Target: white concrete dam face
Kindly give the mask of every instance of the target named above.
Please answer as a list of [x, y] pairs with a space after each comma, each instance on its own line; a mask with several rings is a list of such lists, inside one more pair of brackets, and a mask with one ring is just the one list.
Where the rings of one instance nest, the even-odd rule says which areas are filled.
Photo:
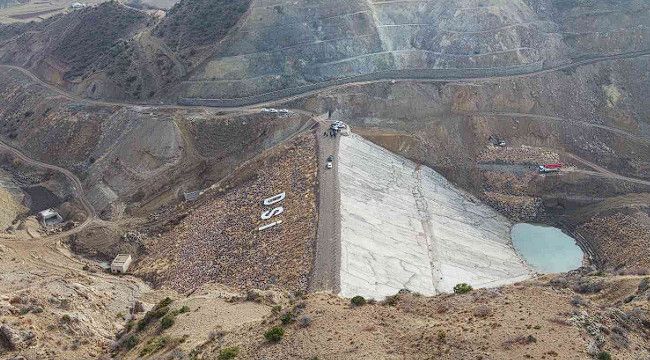
[[509, 221], [472, 196], [458, 189], [436, 172], [392, 153], [356, 135], [341, 138], [338, 167], [341, 193], [341, 295], [347, 297], [358, 295], [377, 299], [396, 294], [401, 288], [427, 295], [453, 291], [454, 285], [465, 282], [475, 287], [491, 287], [520, 281], [530, 276], [530, 271], [511, 245]]

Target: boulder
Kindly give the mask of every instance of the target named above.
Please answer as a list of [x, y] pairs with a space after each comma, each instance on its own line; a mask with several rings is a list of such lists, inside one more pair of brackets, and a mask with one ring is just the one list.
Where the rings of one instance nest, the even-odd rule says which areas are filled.
[[0, 347], [4, 348], [11, 351], [23, 349], [31, 345], [35, 337], [34, 333], [31, 331], [24, 331], [16, 330], [4, 323], [0, 328]]

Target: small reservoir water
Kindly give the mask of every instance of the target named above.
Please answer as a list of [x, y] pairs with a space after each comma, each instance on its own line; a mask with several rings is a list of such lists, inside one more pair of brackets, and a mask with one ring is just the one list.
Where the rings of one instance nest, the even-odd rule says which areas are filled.
[[581, 266], [584, 254], [573, 238], [564, 233], [559, 229], [547, 226], [521, 223], [513, 226], [511, 233], [512, 241], [515, 249], [534, 270], [541, 273], [554, 273], [570, 271]]

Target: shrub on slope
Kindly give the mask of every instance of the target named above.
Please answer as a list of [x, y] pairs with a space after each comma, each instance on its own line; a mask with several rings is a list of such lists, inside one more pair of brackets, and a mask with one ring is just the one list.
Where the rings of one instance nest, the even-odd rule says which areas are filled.
[[56, 59], [68, 65], [70, 70], [64, 75], [67, 79], [82, 75], [89, 66], [101, 57], [108, 54], [109, 50], [117, 40], [125, 37], [146, 19], [145, 15], [137, 11], [121, 6], [114, 2], [109, 2], [81, 10], [71, 16], [76, 17], [61, 37], [54, 46], [52, 54]]
[[182, 0], [170, 9], [166, 17], [156, 28], [156, 34], [164, 39], [168, 45], [174, 49], [180, 49], [192, 46], [199, 46], [216, 42], [223, 38], [231, 27], [235, 25], [248, 8], [251, 0]]

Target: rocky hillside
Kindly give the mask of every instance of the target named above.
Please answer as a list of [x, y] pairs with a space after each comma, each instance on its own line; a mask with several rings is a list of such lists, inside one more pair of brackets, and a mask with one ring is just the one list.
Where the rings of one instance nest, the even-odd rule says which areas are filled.
[[650, 43], [647, 28], [650, 9], [646, 3], [639, 1], [610, 2], [597, 0], [582, 2], [556, 1], [522, 1], [447, 0], [440, 2], [354, 2], [340, 1], [297, 2], [289, 4], [262, 2], [254, 3], [240, 29], [225, 39], [212, 58], [196, 70], [177, 92], [182, 97], [229, 99], [253, 96], [249, 101], [262, 98], [261, 94], [277, 92], [274, 96], [287, 95], [331, 84], [350, 81], [349, 77], [361, 80], [381, 78], [447, 78], [509, 75], [533, 72], [563, 64], [575, 59], [646, 50]]
[[247, 0], [182, 0], [168, 11], [167, 16], [155, 27], [155, 34], [163, 39], [173, 49], [178, 50], [187, 48], [213, 44], [221, 40], [235, 24], [246, 11], [251, 1]]
[[[148, 316], [140, 314], [128, 333], [121, 336], [117, 356], [135, 360], [142, 356], [210, 359], [214, 358], [227, 359], [235, 353], [237, 359], [474, 359], [516, 359], [520, 358], [549, 359], [591, 358], [600, 359], [642, 359], [650, 355], [648, 344], [649, 325], [648, 280], [638, 277], [605, 277], [594, 274], [572, 274], [568, 276], [549, 277], [496, 289], [476, 290], [464, 295], [446, 295], [427, 297], [404, 291], [380, 303], [365, 303], [359, 298], [354, 306], [350, 301], [326, 294], [286, 295], [270, 292], [251, 291], [244, 295], [228, 294], [223, 302], [215, 302], [206, 291], [199, 291], [188, 299], [173, 302], [161, 311], [151, 311]], [[240, 314], [240, 324], [233, 326], [232, 316], [240, 312], [237, 308], [247, 307], [248, 315]], [[174, 320], [168, 328], [163, 322], [160, 317]], [[178, 312], [183, 304], [188, 304], [188, 312]], [[219, 325], [209, 326], [208, 319]], [[209, 313], [204, 310], [206, 306], [211, 306]]]
[[[153, 236], [146, 240], [147, 257], [139, 263], [136, 272], [156, 285], [185, 292], [194, 290], [206, 283], [218, 283], [241, 289], [275, 286], [293, 290], [306, 291], [312, 266], [317, 221], [315, 192], [317, 168], [314, 137], [311, 132], [275, 148], [260, 158], [237, 169], [237, 173], [207, 192], [194, 204], [183, 204], [169, 213], [184, 214], [158, 231], [166, 231], [158, 236]], [[259, 215], [277, 206], [263, 207], [261, 201], [283, 192], [287, 197], [277, 204], [284, 210], [271, 219], [261, 219]], [[279, 219], [283, 223], [261, 232], [256, 229]]]
[[[323, 1], [299, 1], [292, 3], [186, 0], [178, 3], [160, 20], [135, 10], [112, 3], [54, 18], [44, 29], [37, 29], [0, 46], [0, 61], [36, 68], [42, 77], [90, 97], [146, 100], [154, 98], [191, 103], [193, 98], [232, 100], [214, 103], [235, 105], [276, 98], [349, 81], [388, 78], [461, 78], [528, 74], [580, 60], [646, 51], [650, 46], [649, 26], [650, 8], [644, 1], [609, 2], [604, 0], [574, 1], [549, 0], [539, 1], [456, 0], [422, 3]], [[13, 29], [0, 30], [0, 39], [16, 34]]]
[[304, 126], [308, 118], [297, 114], [287, 117], [279, 118], [255, 112], [234, 117], [224, 116], [208, 110], [179, 108], [165, 109], [150, 109], [141, 107], [88, 102], [80, 102], [36, 81], [20, 70], [0, 68], [0, 133], [5, 141], [22, 150], [30, 157], [68, 169], [78, 176], [83, 183], [86, 195], [101, 217], [118, 219], [125, 214], [148, 216], [150, 212], [167, 203], [178, 201], [181, 192], [205, 188], [224, 177], [241, 163], [272, 147]]
[[33, 69], [43, 77], [64, 86], [67, 81], [78, 80], [78, 78], [93, 71], [92, 65], [105, 57], [111, 57], [116, 56], [114, 46], [118, 40], [127, 37], [139, 28], [146, 24], [148, 17], [137, 11], [123, 7], [114, 2], [108, 2], [95, 7], [91, 7], [65, 15], [57, 16], [40, 25], [32, 25], [32, 30], [28, 24], [21, 34], [6, 43], [0, 50], [0, 61]]

